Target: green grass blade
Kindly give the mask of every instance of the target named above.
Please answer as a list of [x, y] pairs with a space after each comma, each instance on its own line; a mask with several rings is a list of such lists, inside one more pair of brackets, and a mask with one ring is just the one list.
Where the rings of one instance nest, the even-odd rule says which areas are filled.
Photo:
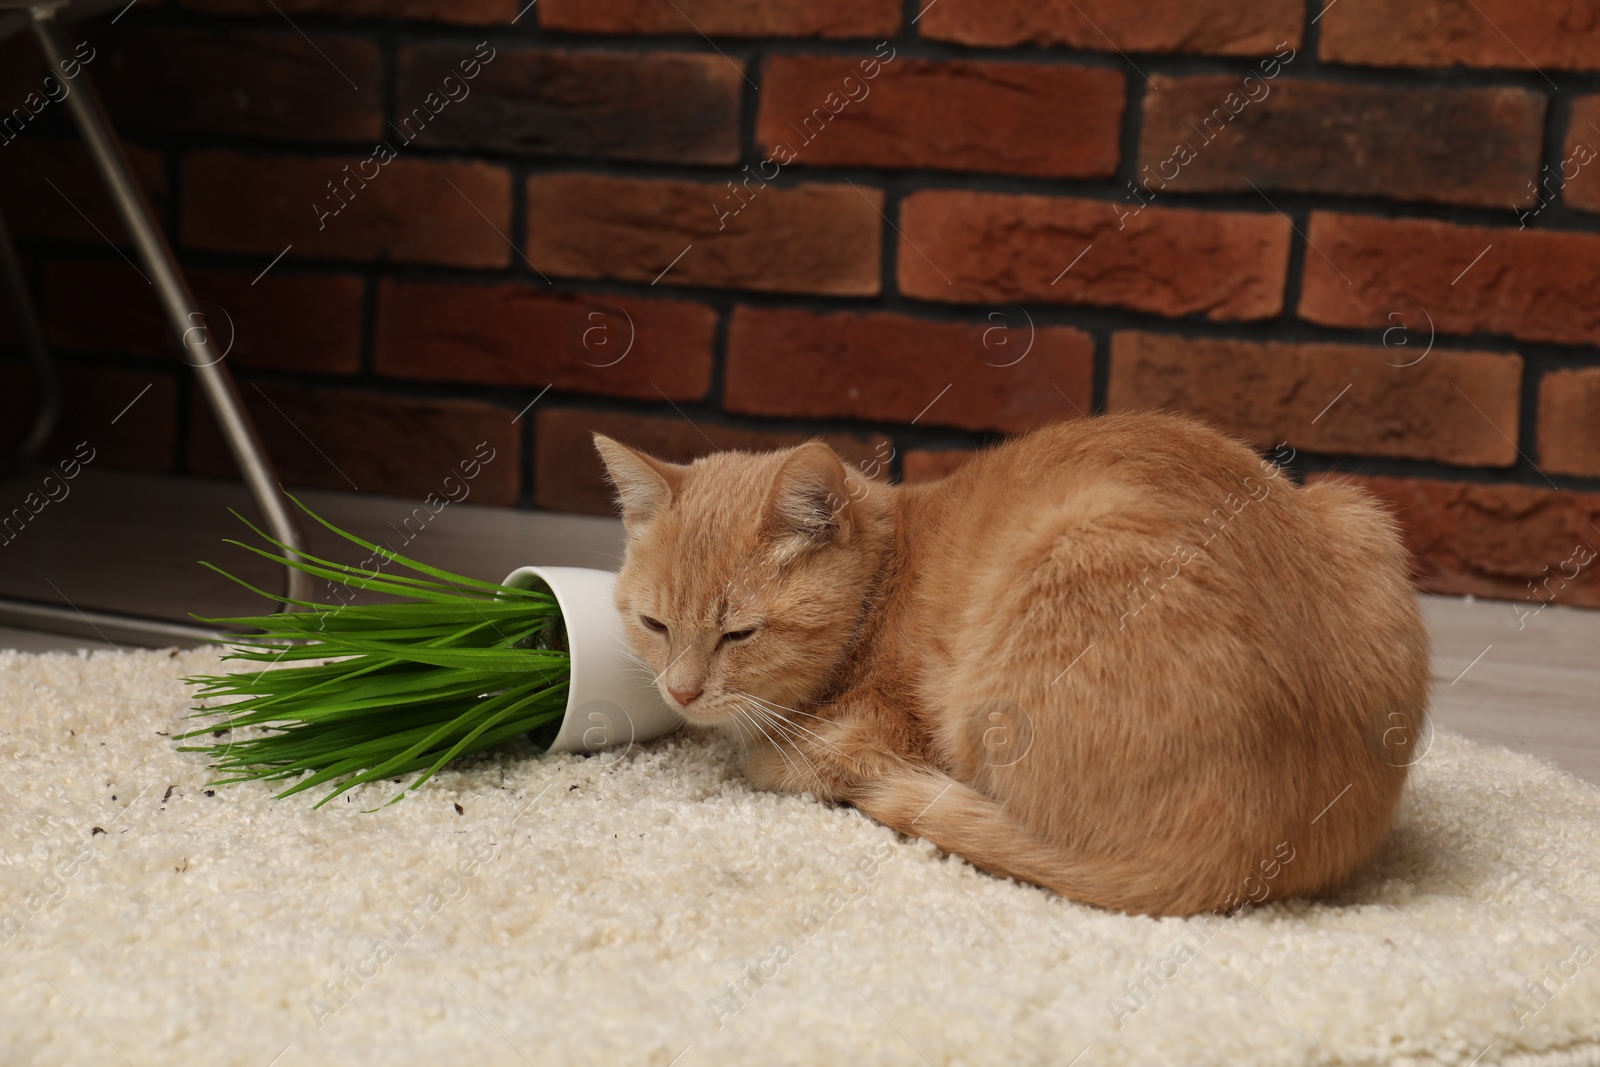
[[[258, 632], [236, 636], [224, 658], [259, 665], [258, 669], [190, 677], [198, 698], [220, 702], [193, 712], [200, 725], [178, 736], [180, 750], [208, 754], [217, 784], [296, 779], [279, 797], [328, 785], [318, 807], [357, 785], [421, 771], [390, 803], [410, 794], [453, 761], [504, 743], [563, 715], [571, 655], [559, 648], [526, 648], [560, 620], [559, 606], [548, 592], [519, 590], [434, 568], [341, 530], [295, 500], [308, 516], [337, 535], [423, 577], [365, 570], [291, 549], [239, 518], [278, 553], [233, 540], [228, 542], [281, 565], [355, 589], [395, 598], [391, 603], [340, 605], [296, 601], [305, 611], [204, 620], [213, 624], [248, 627]], [[211, 564], [203, 564], [273, 603], [281, 599]], [[227, 730], [226, 738], [200, 741]]]

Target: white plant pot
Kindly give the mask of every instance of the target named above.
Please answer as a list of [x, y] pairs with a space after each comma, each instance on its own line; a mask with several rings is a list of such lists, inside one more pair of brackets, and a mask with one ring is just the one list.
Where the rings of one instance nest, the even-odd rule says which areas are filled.
[[612, 749], [623, 752], [634, 743], [651, 740], [678, 728], [684, 721], [662, 699], [657, 688], [627, 653], [624, 625], [614, 603], [615, 572], [590, 568], [525, 566], [513, 571], [501, 584], [522, 590], [547, 586], [558, 603], [567, 634], [571, 673], [568, 702], [559, 730], [548, 751], [579, 753]]

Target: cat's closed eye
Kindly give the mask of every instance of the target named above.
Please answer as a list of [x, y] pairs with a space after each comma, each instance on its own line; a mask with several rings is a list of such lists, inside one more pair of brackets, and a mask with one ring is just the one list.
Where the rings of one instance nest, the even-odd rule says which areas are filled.
[[[719, 646], [725, 643], [745, 641], [756, 633], [759, 627], [752, 626], [741, 630], [727, 632], [721, 635], [718, 642]], [[648, 615], [640, 614], [638, 617], [641, 624], [650, 630], [661, 633], [667, 633], [669, 628], [666, 624]]]
[[736, 642], [743, 641], [753, 636], [757, 631], [758, 627], [750, 627], [742, 630], [728, 632], [724, 633], [719, 640], [719, 644], [730, 642]]

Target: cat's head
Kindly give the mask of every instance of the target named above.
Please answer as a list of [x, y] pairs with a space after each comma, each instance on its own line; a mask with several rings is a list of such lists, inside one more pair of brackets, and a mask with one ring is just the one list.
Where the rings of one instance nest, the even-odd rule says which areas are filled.
[[686, 464], [667, 463], [595, 433], [594, 441], [616, 490], [627, 537], [625, 557], [615, 591], [631, 648], [650, 668], [664, 701], [692, 724], [725, 725], [739, 720], [755, 699], [790, 708], [817, 694], [853, 633], [884, 542], [885, 487], [871, 484], [820, 440], [769, 453], [718, 452]]

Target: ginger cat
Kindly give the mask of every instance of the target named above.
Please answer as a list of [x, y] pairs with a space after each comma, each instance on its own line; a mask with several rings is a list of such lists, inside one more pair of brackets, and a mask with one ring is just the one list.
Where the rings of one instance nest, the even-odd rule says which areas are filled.
[[756, 786], [847, 802], [896, 831], [923, 838], [987, 871], [1041, 885], [1076, 900], [1132, 914], [1183, 915], [1332, 890], [1350, 881], [1373, 856], [1389, 828], [1427, 713], [1429, 646], [1409, 579], [1409, 560], [1387, 515], [1352, 484], [1298, 486], [1246, 446], [1185, 417], [1116, 414], [1053, 425], [989, 448], [941, 481], [900, 487], [862, 476], [819, 440], [774, 453], [721, 452], [678, 466], [594, 436], [617, 491], [628, 540], [615, 595], [635, 652], [686, 722], [737, 732], [746, 744], [746, 774]]

